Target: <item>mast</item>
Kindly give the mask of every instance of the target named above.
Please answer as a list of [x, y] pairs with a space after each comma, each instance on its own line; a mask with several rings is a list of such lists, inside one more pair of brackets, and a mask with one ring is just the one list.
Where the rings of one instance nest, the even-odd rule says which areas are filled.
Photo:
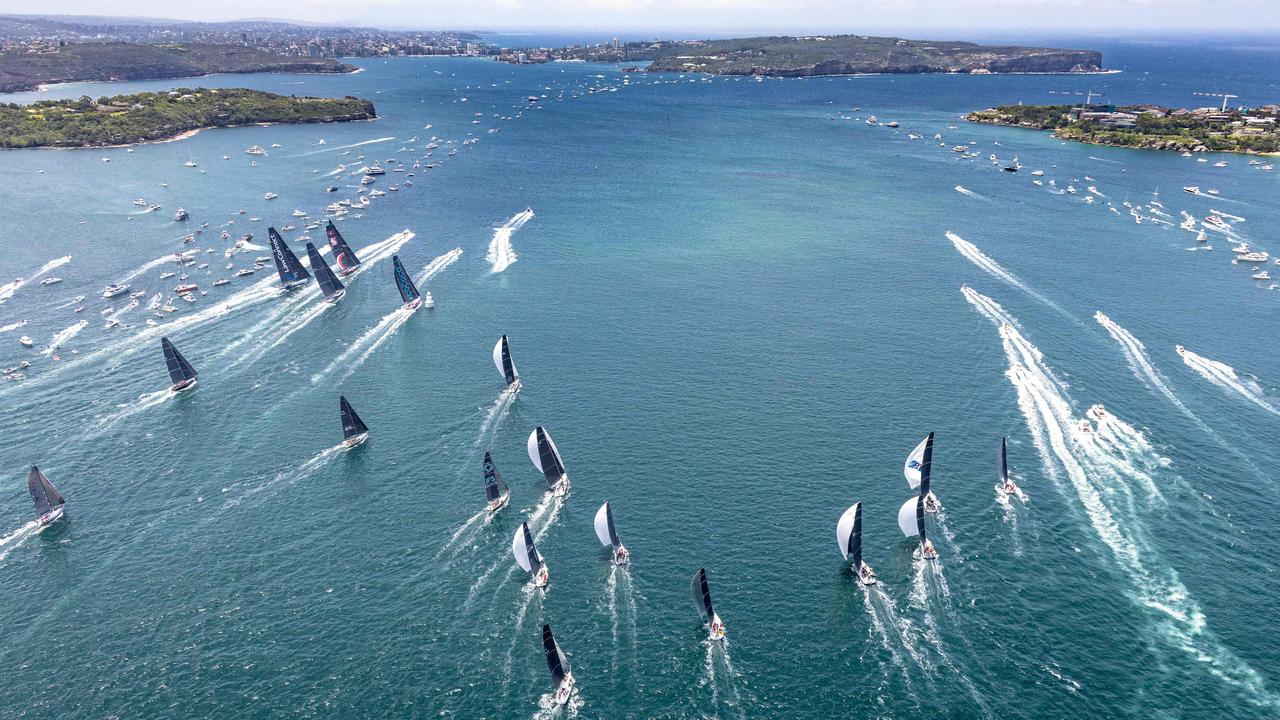
[[494, 464], [490, 453], [486, 451], [483, 465], [486, 499], [491, 502], [497, 500], [508, 492], [508, 488], [502, 479]]
[[548, 624], [543, 625], [543, 640], [544, 652], [552, 680], [553, 688], [558, 691], [566, 676], [569, 671], [569, 665], [568, 660], [556, 642]]
[[998, 478], [1002, 486], [1008, 481], [1007, 462], [1006, 447], [1008, 438], [1002, 437], [998, 453]]
[[344, 291], [344, 286], [333, 272], [312, 243], [307, 243], [306, 246], [312, 270], [315, 275], [318, 284], [323, 294], [328, 298], [334, 298]]
[[508, 337], [504, 334], [495, 345], [493, 352], [493, 357], [495, 365], [509, 386], [519, 379], [519, 375], [510, 352]]
[[542, 426], [537, 426], [528, 438], [527, 450], [531, 460], [544, 474], [545, 481], [549, 487], [554, 487], [566, 474], [559, 452], [550, 436]]
[[344, 438], [344, 440], [348, 440], [354, 437], [368, 433], [368, 428], [358, 415], [345, 396], [340, 396], [340, 409]]
[[282, 284], [288, 287], [304, 282], [310, 278], [310, 274], [287, 245], [274, 227], [269, 227], [268, 232], [271, 249]]
[[532, 575], [536, 575], [543, 565], [541, 557], [536, 549], [532, 535], [526, 522], [522, 522], [521, 526], [514, 535], [512, 545], [513, 554], [521, 568]]
[[332, 220], [329, 220], [326, 227], [326, 233], [329, 245], [333, 252], [335, 261], [341, 272], [345, 274], [352, 272], [360, 265], [360, 261], [345, 240], [334, 224]]
[[931, 475], [931, 469], [933, 449], [934, 433], [930, 432], [926, 439], [920, 470], [920, 495], [922, 499], [930, 493]]
[[393, 255], [393, 274], [403, 302], [408, 303], [419, 298], [420, 294], [418, 290], [402, 264], [398, 256]]
[[198, 377], [195, 369], [166, 337], [162, 337], [162, 347], [167, 367], [173, 384], [175, 385]]

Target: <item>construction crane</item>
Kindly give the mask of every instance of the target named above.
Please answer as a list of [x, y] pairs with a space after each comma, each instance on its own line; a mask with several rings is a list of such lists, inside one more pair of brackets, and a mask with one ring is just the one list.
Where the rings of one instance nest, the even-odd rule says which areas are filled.
[[1195, 92], [1191, 94], [1199, 96], [1222, 97], [1222, 102], [1221, 111], [1225, 112], [1227, 108], [1228, 99], [1240, 97], [1234, 94], [1217, 93]]

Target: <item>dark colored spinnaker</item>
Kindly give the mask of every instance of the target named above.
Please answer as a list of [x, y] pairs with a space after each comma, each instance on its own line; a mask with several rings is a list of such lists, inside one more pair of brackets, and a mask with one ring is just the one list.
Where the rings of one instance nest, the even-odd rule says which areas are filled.
[[323, 294], [331, 301], [336, 302], [345, 292], [345, 287], [333, 272], [312, 243], [307, 243], [306, 246], [312, 271]]
[[368, 433], [368, 428], [344, 396], [340, 396], [340, 408], [344, 440], [348, 440]]
[[490, 453], [486, 452], [484, 457], [483, 466], [486, 500], [492, 503], [500, 498], [508, 492], [508, 488], [502, 479], [494, 464]]
[[282, 284], [287, 288], [293, 287], [304, 284], [310, 277], [309, 273], [279, 234], [273, 227], [269, 227], [268, 232], [271, 249]]
[[335, 259], [335, 263], [343, 274], [348, 274], [352, 272], [360, 265], [360, 261], [331, 220], [329, 220], [326, 227], [326, 233], [329, 245], [332, 250]]
[[509, 386], [513, 384], [519, 380], [519, 375], [511, 355], [509, 346], [508, 337], [504, 334], [495, 345], [493, 352], [493, 357], [495, 365], [499, 372], [503, 374], [505, 380]]
[[920, 465], [920, 483], [919, 490], [922, 498], [929, 495], [931, 483], [931, 469], [934, 438], [934, 433], [930, 432], [926, 439], [923, 455]]
[[43, 516], [63, 506], [66, 502], [53, 485], [37, 466], [32, 465], [29, 472], [28, 483], [30, 493], [38, 516]]
[[398, 256], [393, 255], [393, 272], [397, 287], [401, 295], [402, 301], [406, 304], [418, 299], [421, 295], [399, 259]]
[[548, 624], [543, 625], [543, 640], [544, 650], [554, 689], [559, 690], [569, 671], [568, 659], [555, 641], [552, 631]]
[[549, 488], [554, 488], [566, 474], [566, 471], [557, 448], [550, 436], [542, 426], [537, 426], [530, 436], [527, 443], [527, 450], [531, 460], [544, 474], [545, 481]]
[[197, 378], [197, 374], [194, 368], [166, 337], [162, 337], [162, 347], [166, 363], [173, 385], [177, 386]]
[[700, 568], [692, 579], [691, 589], [694, 605], [704, 620], [709, 620], [715, 615], [707, 580], [705, 569]]
[[1007, 461], [1006, 450], [1007, 438], [1002, 437], [998, 455], [998, 478], [1002, 486], [1008, 481]]

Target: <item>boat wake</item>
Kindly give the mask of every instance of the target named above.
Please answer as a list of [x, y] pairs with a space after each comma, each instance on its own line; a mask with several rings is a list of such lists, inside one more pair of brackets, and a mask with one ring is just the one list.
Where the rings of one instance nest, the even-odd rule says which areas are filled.
[[26, 284], [67, 263], [73, 258], [70, 254], [47, 262], [38, 269], [28, 278], [17, 278], [0, 286], [0, 304], [4, 303], [14, 295], [16, 291]]
[[1143, 344], [1127, 330], [1117, 324], [1101, 311], [1096, 311], [1094, 318], [1112, 337], [1121, 347], [1135, 376], [1162, 394], [1182, 412], [1204, 429], [1209, 430], [1182, 402], [1168, 386], [1162, 376], [1152, 363]]
[[494, 233], [488, 248], [486, 259], [491, 265], [491, 273], [501, 273], [518, 259], [511, 243], [512, 234], [535, 216], [531, 209], [527, 209], [509, 218], [506, 223], [494, 229]]
[[0, 333], [6, 333], [18, 328], [26, 325], [27, 323], [24, 319], [19, 321], [13, 322], [0, 327]]
[[712, 641], [708, 638], [703, 641], [705, 647], [704, 672], [699, 684], [707, 686], [711, 693], [711, 702], [718, 716], [722, 704], [721, 697], [722, 688], [727, 695], [723, 702], [738, 718], [746, 718], [742, 708], [742, 699], [737, 684], [737, 670], [733, 667], [729, 654], [729, 640]]
[[1213, 384], [1229, 392], [1237, 395], [1273, 414], [1280, 415], [1280, 410], [1269, 402], [1260, 386], [1253, 380], [1240, 378], [1233, 367], [1220, 362], [1206, 358], [1182, 347], [1180, 354], [1185, 364]]
[[995, 277], [1017, 288], [1069, 318], [1075, 320], [1072, 316], [1055, 303], [1030, 287], [994, 260], [985, 254], [976, 246], [962, 238], [953, 232], [947, 231], [945, 235], [963, 256], [981, 269]]
[[868, 633], [870, 639], [879, 643], [889, 654], [894, 665], [898, 667], [905, 683], [910, 691], [913, 683], [907, 665], [907, 657], [917, 667], [927, 674], [932, 672], [932, 665], [917, 646], [914, 636], [915, 631], [910, 622], [899, 618], [896, 606], [892, 599], [884, 590], [881, 585], [877, 584], [869, 587], [863, 585], [864, 605], [869, 622]]
[[559, 706], [555, 701], [553, 693], [544, 693], [539, 700], [539, 710], [532, 716], [531, 720], [551, 720], [563, 716], [570, 719], [578, 717], [585, 703], [579, 690], [575, 688], [572, 696], [565, 706]]
[[[344, 374], [339, 378], [338, 383], [351, 376], [377, 349], [394, 335], [409, 319], [417, 311], [401, 306], [384, 316], [372, 327], [356, 339], [344, 352], [321, 371], [311, 377], [312, 384], [318, 383], [328, 374], [340, 367], [346, 368]], [[462, 255], [461, 248], [455, 248], [447, 253], [437, 258], [427, 265], [417, 281], [420, 285], [451, 265]]]
[[0, 562], [6, 559], [9, 554], [24, 543], [31, 537], [38, 533], [41, 528], [37, 520], [32, 520], [13, 532], [0, 538]]
[[127, 283], [147, 272], [158, 267], [168, 264], [174, 263], [174, 256], [170, 254], [151, 260], [136, 268], [130, 271], [118, 279], [119, 284]]
[[[263, 483], [252, 486], [243, 494], [227, 500], [224, 504], [223, 509], [231, 508], [239, 505], [246, 500], [266, 490], [282, 484], [290, 486], [309, 477], [325, 466], [346, 449], [341, 442], [318, 453], [302, 463], [298, 466], [277, 472], [273, 478]], [[221, 489], [225, 493], [230, 492], [231, 487]]]
[[107, 429], [120, 421], [162, 404], [169, 399], [177, 395], [171, 389], [165, 389], [140, 395], [134, 402], [117, 405], [117, 411], [98, 420], [93, 429], [99, 432]]
[[[532, 511], [528, 512], [526, 520], [530, 526], [536, 544], [542, 539], [558, 517], [563, 499], [545, 492], [540, 502]], [[463, 606], [464, 611], [472, 606], [480, 590], [484, 588], [492, 576], [503, 566], [507, 566], [508, 570], [494, 592], [495, 597], [510, 579], [517, 567], [514, 560], [507, 551], [503, 551], [500, 556], [478, 577], [469, 590], [467, 598]]]
[[[460, 549], [466, 546], [474, 532], [487, 525], [494, 515], [485, 508], [472, 515], [452, 533], [450, 537], [437, 552], [432, 560], [438, 560], [447, 552], [456, 547]], [[449, 556], [456, 555], [457, 549]]]
[[954, 189], [958, 192], [969, 197], [980, 198], [984, 197], [979, 194], [960, 185], [956, 185]]
[[[1019, 407], [1033, 438], [1047, 475], [1063, 494], [1077, 499], [1099, 541], [1132, 582], [1126, 593], [1135, 604], [1148, 612], [1160, 640], [1187, 654], [1195, 668], [1202, 668], [1225, 683], [1244, 691], [1251, 702], [1261, 706], [1280, 707], [1280, 700], [1272, 695], [1259, 674], [1220, 642], [1207, 627], [1203, 613], [1172, 567], [1163, 562], [1155, 544], [1150, 540], [1141, 508], [1136, 506], [1130, 481], [1135, 474], [1129, 465], [1091, 434], [1077, 430], [1067, 387], [1044, 362], [1042, 353], [1019, 332], [1016, 320], [994, 301], [967, 287], [961, 290], [974, 308], [997, 326], [1009, 368], [1006, 373], [1017, 394]], [[1118, 425], [1117, 438], [1136, 430]]]
[[322, 149], [314, 150], [309, 152], [286, 156], [292, 158], [305, 157], [323, 153], [343, 150], [373, 144], [387, 142], [396, 139], [395, 136], [388, 136], [340, 146], [327, 146]]
[[57, 351], [63, 344], [75, 336], [88, 325], [87, 321], [82, 320], [55, 334], [46, 348], [41, 351], [43, 355], [50, 355]]
[[496, 433], [497, 429], [508, 414], [518, 393], [507, 387], [488, 409], [481, 423], [479, 432], [473, 447], [480, 447], [491, 433]]

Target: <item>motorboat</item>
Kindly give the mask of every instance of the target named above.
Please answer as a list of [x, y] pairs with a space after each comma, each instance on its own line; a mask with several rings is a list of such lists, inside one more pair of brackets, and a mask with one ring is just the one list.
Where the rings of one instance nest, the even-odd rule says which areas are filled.
[[102, 297], [105, 299], [110, 299], [129, 292], [131, 287], [127, 284], [112, 284], [105, 287]]
[[25, 347], [30, 348], [34, 346], [34, 342], [28, 335], [24, 335], [19, 338], [18, 342]]
[[39, 284], [42, 286], [46, 286], [55, 284], [59, 283], [63, 281], [63, 279], [59, 277], [48, 277], [41, 280]]

